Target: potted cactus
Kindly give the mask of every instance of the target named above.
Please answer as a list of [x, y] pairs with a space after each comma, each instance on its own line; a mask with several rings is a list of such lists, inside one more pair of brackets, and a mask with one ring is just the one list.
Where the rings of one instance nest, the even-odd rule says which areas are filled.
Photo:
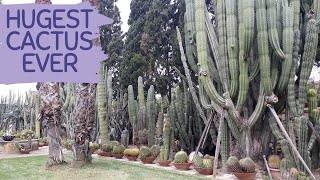
[[186, 152], [182, 150], [178, 152], [177, 152], [174, 157], [174, 161], [173, 165], [177, 168], [175, 169], [182, 170], [188, 170], [192, 164], [192, 162], [188, 162], [188, 156]]
[[168, 160], [169, 154], [169, 150], [167, 148], [163, 147], [161, 147], [160, 151], [159, 160], [156, 162], [161, 166], [169, 166], [169, 165], [171, 162], [171, 160]]
[[124, 150], [123, 154], [124, 154], [129, 161], [136, 161], [137, 157], [138, 159], [139, 153], [139, 149], [135, 148], [136, 149], [128, 149]]
[[67, 140], [69, 139], [63, 141], [63, 143], [64, 148], [68, 149], [66, 150], [71, 150], [72, 148], [72, 144], [73, 144], [72, 140]]
[[116, 158], [117, 159], [122, 159], [122, 158], [124, 155], [125, 146], [121, 144], [117, 145], [116, 144], [113, 148], [112, 152], [112, 156]]
[[271, 174], [274, 180], [275, 179], [281, 179], [280, 166], [281, 159], [280, 158], [278, 155], [270, 155], [268, 158], [268, 165], [270, 169]]
[[14, 135], [6, 134], [2, 136], [2, 139], [5, 141], [11, 141], [16, 137]]
[[95, 153], [99, 148], [99, 144], [95, 143], [90, 143], [90, 150], [92, 154], [96, 154]]
[[152, 157], [152, 156], [151, 152], [149, 148], [145, 146], [141, 146], [139, 152], [139, 159], [145, 164], [152, 164], [155, 159], [155, 157]]
[[111, 141], [107, 143], [102, 145], [101, 149], [102, 149], [101, 153], [100, 151], [98, 155], [108, 157], [112, 157], [112, 151], [114, 146], [119, 145], [121, 144], [117, 141]]
[[240, 180], [250, 180], [255, 179], [256, 172], [255, 171], [255, 165], [254, 161], [250, 158], [249, 157], [238, 160], [235, 156], [231, 156], [231, 158], [230, 156], [227, 162], [228, 168], [228, 170], [231, 172]]
[[203, 159], [197, 154], [195, 154], [193, 158], [193, 162], [194, 168], [199, 174], [208, 175], [212, 175], [213, 173], [213, 163], [212, 156], [211, 158], [208, 154], [204, 156], [204, 159]]

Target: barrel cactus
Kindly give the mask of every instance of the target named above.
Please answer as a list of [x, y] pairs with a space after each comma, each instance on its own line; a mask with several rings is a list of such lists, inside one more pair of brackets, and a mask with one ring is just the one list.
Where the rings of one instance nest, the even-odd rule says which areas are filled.
[[254, 161], [250, 158], [246, 157], [248, 158], [241, 159], [239, 162], [241, 169], [246, 173], [254, 173], [255, 171], [255, 165]]
[[112, 152], [113, 151], [113, 147], [121, 144], [117, 141], [111, 141], [107, 143], [102, 145], [102, 151], [107, 152]]
[[196, 167], [203, 167], [204, 163], [203, 165], [203, 160], [200, 156], [199, 154], [195, 154], [193, 158], [193, 165]]
[[279, 156], [277, 155], [272, 155], [270, 156], [269, 156], [268, 160], [268, 164], [270, 168], [278, 169], [280, 168], [280, 164], [281, 160]]
[[212, 158], [211, 160], [209, 155], [205, 155], [203, 161], [203, 167], [206, 168], [212, 168], [213, 167], [213, 163]]
[[188, 156], [186, 152], [182, 150], [178, 152], [175, 154], [174, 161], [174, 163], [187, 163], [188, 161]]
[[238, 158], [234, 156], [230, 156], [227, 161], [227, 166], [229, 171], [232, 172], [242, 172], [242, 171]]
[[158, 145], [154, 145], [150, 148], [151, 156], [153, 157], [157, 157], [159, 155], [160, 151], [160, 147]]
[[143, 161], [144, 159], [150, 157], [151, 156], [151, 152], [149, 148], [146, 146], [141, 146], [139, 152], [139, 159]]
[[117, 145], [116, 144], [113, 148], [112, 153], [115, 154], [123, 154], [125, 149], [125, 146], [121, 144]]

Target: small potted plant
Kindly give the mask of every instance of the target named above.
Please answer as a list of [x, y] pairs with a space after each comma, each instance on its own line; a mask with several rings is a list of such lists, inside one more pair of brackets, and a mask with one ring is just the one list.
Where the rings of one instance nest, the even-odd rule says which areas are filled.
[[234, 156], [230, 156], [227, 162], [229, 171], [233, 172], [234, 175], [240, 180], [251, 180], [255, 179], [256, 174], [255, 169], [255, 165], [254, 161], [250, 158], [249, 157], [239, 160]]
[[103, 151], [100, 151], [98, 155], [108, 157], [112, 157], [112, 153], [113, 147], [120, 144], [118, 141], [111, 141], [107, 143], [102, 145], [101, 150]]
[[139, 159], [145, 164], [152, 164], [155, 159], [155, 157], [152, 157], [151, 152], [149, 148], [145, 146], [141, 146], [139, 152]]
[[94, 143], [90, 143], [90, 150], [92, 154], [95, 154], [98, 149], [100, 148], [99, 145], [100, 144]]
[[28, 143], [24, 143], [24, 144], [17, 143], [15, 144], [16, 148], [20, 151], [21, 154], [29, 154], [32, 150], [31, 141], [31, 137], [28, 138]]
[[215, 159], [209, 156], [211, 155], [205, 155], [203, 159], [197, 154], [195, 154], [193, 158], [193, 162], [194, 168], [199, 174], [206, 175], [212, 175], [213, 173], [213, 159]]
[[173, 165], [177, 168], [175, 169], [182, 170], [189, 170], [189, 169], [192, 164], [192, 162], [188, 162], [188, 156], [186, 152], [182, 150], [178, 152], [175, 155]]
[[164, 147], [161, 147], [159, 156], [159, 160], [156, 162], [161, 166], [169, 166], [169, 165], [171, 162], [171, 160], [169, 160], [169, 153], [170, 153], [168, 149]]
[[129, 161], [136, 161], [137, 157], [138, 159], [139, 153], [139, 149], [135, 148], [133, 149], [126, 149], [124, 152], [124, 154]]
[[280, 168], [281, 159], [280, 158], [278, 155], [270, 155], [268, 158], [268, 164], [271, 174], [274, 180], [275, 179], [281, 179], [281, 173], [279, 168]]
[[10, 134], [6, 134], [2, 136], [2, 139], [5, 141], [12, 141], [15, 137], [15, 136]]
[[67, 140], [69, 139], [63, 141], [63, 143], [64, 148], [68, 149], [66, 150], [71, 150], [72, 148], [73, 141], [71, 140]]
[[112, 156], [116, 158], [117, 159], [123, 159], [121, 158], [125, 155], [123, 153], [125, 149], [125, 146], [121, 144], [117, 145], [116, 144], [113, 148], [112, 152]]

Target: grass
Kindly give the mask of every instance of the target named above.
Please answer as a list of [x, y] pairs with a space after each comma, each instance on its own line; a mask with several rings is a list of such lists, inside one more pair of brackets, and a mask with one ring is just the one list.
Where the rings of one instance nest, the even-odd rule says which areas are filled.
[[[15, 180], [20, 179], [18, 180], [48, 179], [58, 180], [62, 179], [75, 180], [94, 179], [97, 180], [101, 179], [106, 180], [136, 180], [162, 180], [166, 179], [175, 180], [197, 180], [202, 178], [196, 176], [179, 174], [165, 170], [161, 170], [136, 164], [129, 164], [115, 160], [102, 158], [97, 157], [93, 159], [93, 163], [85, 166], [81, 168], [72, 168], [68, 164], [57, 167], [53, 169], [47, 170], [45, 168], [45, 164], [48, 156], [33, 156], [31, 157], [24, 157], [5, 159], [0, 159], [0, 179], [9, 180], [13, 179]], [[71, 158], [67, 156], [65, 161], [70, 162]]]

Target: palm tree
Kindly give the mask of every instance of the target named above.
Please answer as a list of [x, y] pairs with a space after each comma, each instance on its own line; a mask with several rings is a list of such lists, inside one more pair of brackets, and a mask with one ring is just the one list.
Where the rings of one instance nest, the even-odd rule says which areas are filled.
[[[41, 83], [40, 90], [39, 88], [41, 100], [41, 114], [44, 126], [47, 128], [47, 132], [49, 147], [49, 153], [48, 160], [46, 165], [48, 167], [60, 164], [64, 162], [64, 157], [62, 151], [62, 146], [60, 134], [61, 118], [61, 105], [59, 91], [59, 83]], [[38, 4], [52, 4], [51, 0], [36, 0], [35, 3]]]
[[[73, 150], [73, 166], [80, 166], [86, 163], [91, 163], [92, 159], [90, 150], [89, 145], [90, 140], [91, 142], [91, 132], [94, 127], [96, 109], [95, 105], [96, 97], [97, 84], [77, 83], [75, 89], [75, 108], [73, 112], [73, 118], [75, 126], [74, 127], [74, 142], [72, 150]], [[100, 0], [83, 0], [83, 2], [88, 1], [94, 6], [98, 8], [100, 5]], [[99, 43], [99, 38], [93, 41], [95, 44]]]

